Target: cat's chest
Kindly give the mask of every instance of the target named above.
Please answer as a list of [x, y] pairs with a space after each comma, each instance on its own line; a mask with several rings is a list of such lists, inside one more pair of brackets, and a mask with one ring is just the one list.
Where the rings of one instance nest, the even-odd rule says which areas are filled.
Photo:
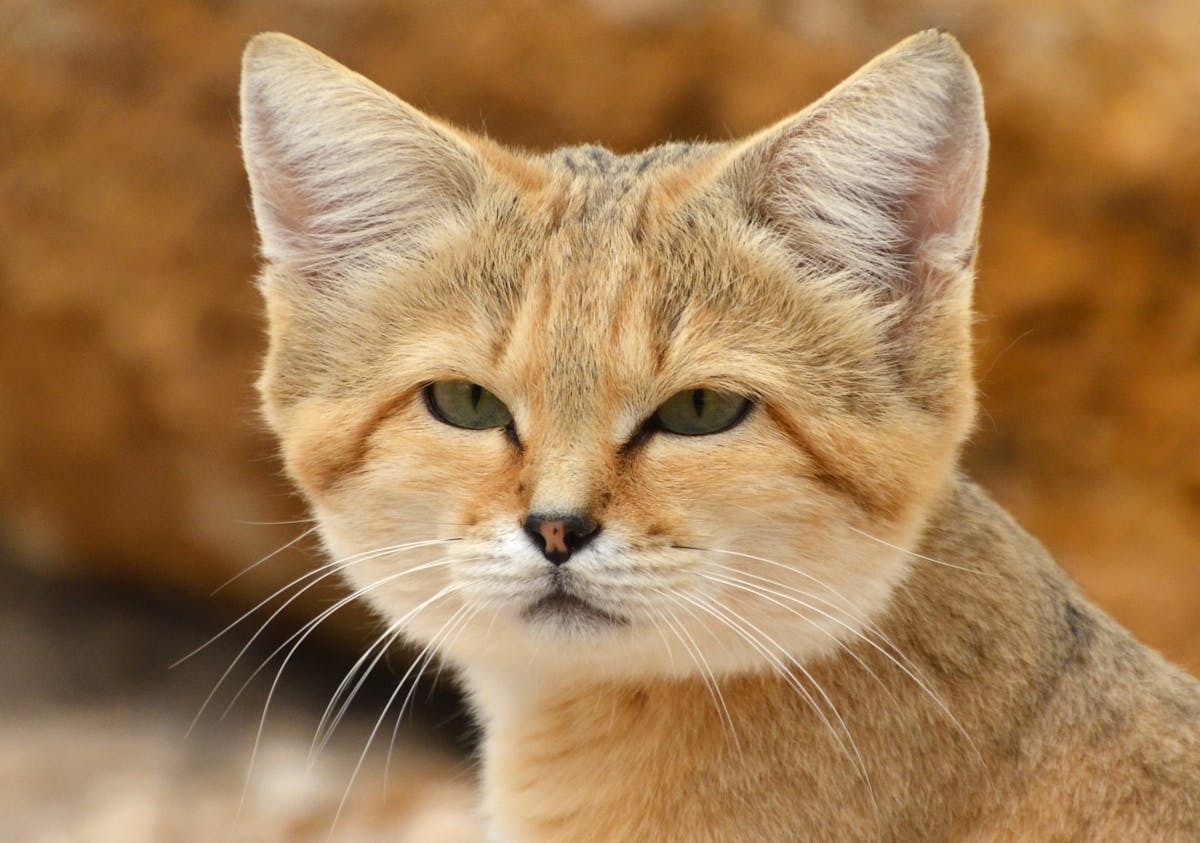
[[823, 738], [808, 731], [802, 713], [733, 691], [722, 707], [702, 683], [648, 691], [601, 689], [520, 711], [510, 708], [488, 722], [484, 758], [484, 806], [494, 843], [565, 843], [643, 840], [694, 841], [792, 840], [799, 828], [821, 827], [822, 822], [806, 814], [812, 804], [836, 805], [839, 811], [857, 812], [854, 800], [831, 800], [820, 793], [828, 786], [854, 793], [853, 782], [846, 782], [844, 761], [837, 760], [823, 770]]

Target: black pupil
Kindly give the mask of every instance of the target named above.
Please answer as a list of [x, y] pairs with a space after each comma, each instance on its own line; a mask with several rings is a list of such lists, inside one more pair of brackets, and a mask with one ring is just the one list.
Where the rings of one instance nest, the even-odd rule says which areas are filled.
[[483, 389], [480, 385], [474, 384], [471, 387], [471, 397], [472, 407], [474, 410], [478, 410], [478, 406], [483, 394]]
[[692, 396], [692, 402], [697, 418], [702, 418], [705, 404], [705, 390], [698, 389], [693, 391]]

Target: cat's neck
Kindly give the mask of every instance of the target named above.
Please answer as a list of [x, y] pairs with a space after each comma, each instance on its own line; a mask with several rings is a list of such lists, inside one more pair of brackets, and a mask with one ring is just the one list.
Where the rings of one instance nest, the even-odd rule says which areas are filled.
[[[488, 809], [513, 838], [543, 841], [656, 839], [663, 840], [791, 839], [796, 828], [836, 830], [837, 839], [875, 836], [873, 828], [951, 828], [974, 819], [961, 813], [979, 800], [956, 800], [953, 795], [992, 785], [1005, 766], [997, 763], [1043, 709], [1079, 638], [1080, 612], [1092, 632], [1098, 621], [1037, 545], [974, 486], [962, 481], [933, 516], [911, 573], [874, 629], [836, 655], [786, 677], [770, 674], [723, 679], [718, 701], [702, 681], [597, 682], [547, 689], [514, 678], [511, 689], [496, 688], [497, 676], [473, 690], [486, 728], [486, 786]], [[737, 837], [722, 836], [719, 830], [731, 803], [759, 806], [740, 818]], [[772, 792], [759, 792], [755, 782], [773, 781]], [[778, 771], [783, 764], [791, 771], [781, 789]], [[598, 817], [613, 827], [596, 828]]]

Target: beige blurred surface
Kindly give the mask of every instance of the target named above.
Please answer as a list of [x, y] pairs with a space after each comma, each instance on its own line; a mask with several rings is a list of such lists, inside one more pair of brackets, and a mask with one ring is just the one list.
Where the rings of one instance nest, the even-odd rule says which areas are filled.
[[[463, 749], [454, 703], [423, 682], [397, 726], [400, 698], [387, 705], [404, 663], [385, 664], [358, 692], [339, 725], [321, 751], [312, 752], [314, 735], [328, 699], [353, 660], [300, 650], [275, 682], [283, 653], [270, 658], [286, 634], [267, 634], [240, 655], [248, 630], [222, 637], [173, 669], [170, 665], [214, 633], [213, 618], [184, 605], [147, 595], [80, 584], [48, 583], [10, 568], [0, 568], [0, 784], [0, 841], [7, 843], [435, 843], [478, 843], [479, 824], [473, 795], [474, 765]], [[265, 661], [268, 668], [238, 696], [238, 687]]]
[[[274, 28], [299, 36], [427, 110], [508, 142], [538, 148], [593, 140], [627, 151], [667, 138], [724, 138], [747, 132], [801, 107], [877, 52], [915, 30], [938, 25], [956, 34], [977, 62], [986, 92], [994, 147], [978, 281], [978, 361], [983, 410], [968, 460], [972, 470], [1068, 567], [1088, 592], [1145, 640], [1200, 672], [1200, 112], [1200, 5], [1193, 0], [1036, 2], [1032, 0], [928, 0], [913, 3], [828, 0], [489, 2], [278, 0], [149, 3], [132, 0], [6, 0], [0, 3], [0, 550], [40, 577], [93, 578], [192, 599], [218, 612], [245, 608], [315, 564], [316, 544], [302, 540], [209, 598], [212, 588], [307, 529], [302, 508], [282, 475], [256, 414], [253, 387], [262, 330], [247, 193], [236, 146], [236, 88], [240, 49], [251, 33]], [[0, 717], [0, 780], [0, 822], [28, 821], [5, 840], [214, 839], [173, 823], [190, 808], [214, 818], [231, 810], [226, 768], [192, 774], [174, 737], [178, 718], [154, 694], [121, 711], [72, 704], [23, 718]], [[330, 781], [345, 781], [345, 760], [335, 755], [325, 781], [296, 786], [284, 761], [262, 787], [280, 789], [279, 813], [247, 818], [242, 840], [304, 839], [329, 811]], [[354, 814], [367, 841], [380, 815], [391, 830], [425, 805], [465, 798], [453, 756], [437, 756], [418, 733], [402, 755], [407, 784], [427, 795], [374, 814], [369, 801]], [[343, 646], [364, 640], [359, 615], [331, 624]], [[230, 754], [247, 750], [245, 725], [220, 736]], [[288, 759], [290, 715], [266, 757]], [[46, 793], [72, 793], [69, 811], [38, 803]], [[461, 822], [462, 804], [427, 821]], [[36, 653], [44, 628], [19, 640]], [[108, 769], [124, 771], [123, 783], [105, 784]], [[452, 840], [439, 830], [419, 839]]]

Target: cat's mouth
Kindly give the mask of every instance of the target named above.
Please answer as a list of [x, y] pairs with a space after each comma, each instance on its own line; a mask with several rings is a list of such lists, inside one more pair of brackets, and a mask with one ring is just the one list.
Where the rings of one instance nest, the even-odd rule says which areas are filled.
[[560, 586], [523, 609], [521, 615], [526, 621], [576, 626], [583, 625], [608, 625], [617, 626], [627, 624], [626, 620], [603, 610], [584, 599], [566, 591]]

